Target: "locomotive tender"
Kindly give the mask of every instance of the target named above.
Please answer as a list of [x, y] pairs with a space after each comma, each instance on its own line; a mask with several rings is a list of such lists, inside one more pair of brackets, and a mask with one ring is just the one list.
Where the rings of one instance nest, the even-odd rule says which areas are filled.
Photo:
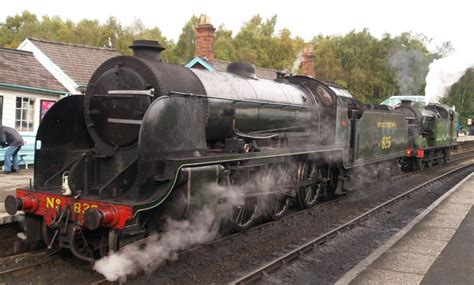
[[[118, 56], [103, 63], [92, 76], [84, 96], [71, 96], [58, 101], [46, 114], [37, 132], [34, 181], [29, 189], [17, 189], [16, 196], [7, 197], [5, 203], [8, 212], [13, 215], [19, 210], [25, 211], [28, 242], [42, 240], [48, 245], [68, 248], [79, 258], [90, 261], [99, 254], [104, 255], [109, 251], [159, 230], [165, 217], [184, 218], [205, 196], [206, 188], [212, 183], [225, 187], [241, 187], [246, 194], [242, 205], [236, 206], [232, 224], [238, 230], [246, 229], [255, 221], [259, 197], [271, 196], [267, 217], [277, 219], [284, 215], [290, 204], [295, 203], [304, 208], [313, 207], [323, 195], [331, 196], [340, 191], [347, 171], [353, 167], [399, 159], [408, 155], [403, 163], [408, 168], [412, 154], [419, 155], [418, 148], [426, 147], [417, 136], [433, 135], [418, 132], [417, 122], [428, 125], [412, 107], [400, 107], [402, 111], [392, 111], [389, 107], [360, 105], [343, 88], [308, 77], [279, 74], [274, 81], [256, 78], [254, 65], [238, 62], [230, 64], [226, 72], [212, 72], [165, 63], [160, 60], [161, 45], [154, 41], [140, 40], [131, 45], [135, 56]], [[260, 192], [257, 186], [263, 177], [270, 177], [270, 191]], [[453, 145], [452, 138], [437, 142], [445, 144], [442, 152]]]

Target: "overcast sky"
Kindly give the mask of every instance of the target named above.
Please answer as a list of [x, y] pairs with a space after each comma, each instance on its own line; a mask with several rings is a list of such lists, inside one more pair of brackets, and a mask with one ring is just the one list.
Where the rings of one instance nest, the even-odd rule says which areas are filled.
[[7, 1], [3, 0], [0, 9], [0, 21], [5, 21], [6, 17], [27, 10], [38, 15], [58, 16], [76, 21], [86, 18], [97, 19], [103, 23], [110, 16], [117, 17], [123, 25], [128, 25], [136, 18], [140, 18], [147, 27], [159, 27], [165, 36], [176, 41], [185, 22], [193, 15], [205, 14], [210, 16], [212, 24], [216, 27], [222, 24], [237, 33], [242, 24], [257, 13], [266, 18], [278, 15], [277, 29], [288, 28], [295, 34], [309, 41], [314, 35], [344, 34], [352, 30], [360, 31], [366, 26], [373, 35], [379, 37], [386, 32], [395, 35], [407, 31], [423, 34], [434, 40], [432, 46], [450, 40], [458, 50], [474, 49], [473, 16], [474, 6], [471, 1], [456, 1], [394, 0], [390, 1], [376, 0], [328, 0], [324, 1], [242, 0], [227, 1], [209, 0], [173, 0], [169, 1], [121, 0], [112, 1], [108, 0], [21, 0]]

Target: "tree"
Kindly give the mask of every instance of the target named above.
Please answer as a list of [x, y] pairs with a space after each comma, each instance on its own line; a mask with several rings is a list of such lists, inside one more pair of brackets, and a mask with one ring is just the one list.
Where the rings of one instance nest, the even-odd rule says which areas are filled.
[[174, 50], [174, 54], [177, 63], [181, 64], [185, 64], [194, 57], [195, 51], [195, 44], [196, 32], [195, 30], [199, 22], [199, 18], [193, 15], [189, 21], [185, 23], [180, 36]]
[[370, 103], [378, 103], [391, 95], [406, 94], [422, 94], [424, 89], [426, 73], [434, 55], [428, 52], [423, 42], [424, 40], [421, 35], [414, 36], [409, 33], [404, 33], [394, 38], [387, 34], [380, 39], [374, 37], [365, 29], [359, 32], [354, 31], [342, 36], [320, 36], [313, 38], [313, 44], [315, 48], [315, 72], [317, 77], [338, 83], [349, 89], [357, 99]]
[[20, 15], [11, 16], [7, 17], [6, 22], [0, 24], [0, 45], [6, 47], [15, 48], [27, 37], [31, 35], [37, 34], [38, 28], [39, 23], [36, 15], [32, 14], [27, 11], [25, 11]]
[[226, 29], [224, 25], [222, 25], [215, 31], [214, 50], [217, 59], [228, 61], [233, 61], [236, 57], [235, 53], [236, 53], [233, 41], [232, 31]]
[[448, 96], [442, 99], [442, 103], [446, 104], [450, 106], [455, 106], [456, 110], [459, 114], [459, 122], [463, 127], [467, 127], [467, 119], [470, 118], [474, 120], [474, 69], [469, 69], [459, 81], [451, 87], [450, 91]]

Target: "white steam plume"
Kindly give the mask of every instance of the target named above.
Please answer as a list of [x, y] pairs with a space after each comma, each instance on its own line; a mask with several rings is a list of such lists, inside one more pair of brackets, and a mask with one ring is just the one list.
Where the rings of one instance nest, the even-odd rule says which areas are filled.
[[193, 245], [205, 242], [215, 237], [217, 232], [214, 228], [215, 215], [212, 210], [206, 207], [197, 212], [190, 221], [169, 221], [167, 225], [167, 231], [161, 236], [156, 235], [152, 236], [142, 249], [137, 246], [124, 247], [124, 249], [101, 259], [95, 263], [94, 269], [104, 275], [108, 281], [113, 281], [119, 280], [125, 281], [127, 276], [136, 274], [142, 271], [151, 272], [168, 260], [173, 260], [177, 258], [177, 252]]
[[299, 51], [292, 66], [291, 74], [297, 74], [299, 68], [302, 62], [303, 58], [303, 50], [302, 50], [300, 51]]
[[423, 85], [423, 81], [428, 71], [428, 59], [420, 50], [412, 48], [404, 49], [398, 50], [392, 53], [389, 59], [389, 64], [391, 68], [395, 73], [395, 79], [397, 82], [400, 89], [400, 94], [407, 95], [414, 95], [421, 91]]
[[448, 95], [448, 93], [452, 85], [456, 83], [465, 73], [469, 68], [474, 67], [474, 53], [469, 53], [456, 52], [448, 56], [438, 59], [430, 64], [428, 74], [426, 78], [425, 96], [427, 102], [437, 102], [442, 98]]

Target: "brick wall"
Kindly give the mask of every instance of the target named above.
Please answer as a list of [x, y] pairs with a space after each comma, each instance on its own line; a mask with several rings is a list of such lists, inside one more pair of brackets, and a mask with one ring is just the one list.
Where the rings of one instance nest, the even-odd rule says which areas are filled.
[[215, 29], [212, 24], [206, 23], [202, 23], [197, 26], [196, 31], [196, 37], [195, 56], [206, 58], [210, 62], [215, 61], [215, 54], [213, 49], [214, 39], [214, 33]]
[[303, 75], [315, 78], [314, 63], [314, 61], [315, 57], [312, 45], [305, 45], [304, 49], [303, 50], [303, 57], [302, 61], [303, 69]]

